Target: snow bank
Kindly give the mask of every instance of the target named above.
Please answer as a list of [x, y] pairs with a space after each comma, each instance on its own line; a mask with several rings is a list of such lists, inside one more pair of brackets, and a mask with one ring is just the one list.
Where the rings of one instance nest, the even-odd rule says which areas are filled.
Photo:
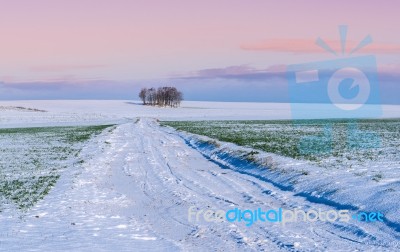
[[[217, 164], [224, 169], [230, 169], [243, 174], [249, 175], [270, 183], [282, 190], [294, 192], [296, 196], [300, 196], [311, 202], [323, 204], [338, 209], [347, 209], [355, 212], [359, 211], [370, 212], [380, 212], [384, 214], [385, 218], [385, 224], [395, 231], [400, 232], [400, 211], [398, 207], [398, 201], [393, 199], [400, 199], [400, 181], [397, 176], [377, 182], [365, 177], [357, 176], [343, 169], [326, 169], [310, 164], [306, 161], [298, 160], [235, 145], [235, 144], [218, 141], [207, 137], [185, 132], [178, 132], [188, 145], [202, 153], [204, 157]], [[386, 169], [393, 169], [391, 166]]]

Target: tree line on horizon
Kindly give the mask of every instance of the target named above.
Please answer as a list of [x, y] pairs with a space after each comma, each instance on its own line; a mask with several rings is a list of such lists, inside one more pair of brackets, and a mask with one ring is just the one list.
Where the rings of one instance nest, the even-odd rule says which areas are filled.
[[183, 100], [183, 96], [182, 92], [178, 91], [175, 87], [170, 87], [166, 86], [164, 87], [160, 87], [157, 89], [153, 88], [142, 88], [140, 92], [139, 93], [139, 97], [142, 101], [144, 105], [158, 106], [167, 107], [167, 106], [174, 107], [179, 107], [182, 100]]

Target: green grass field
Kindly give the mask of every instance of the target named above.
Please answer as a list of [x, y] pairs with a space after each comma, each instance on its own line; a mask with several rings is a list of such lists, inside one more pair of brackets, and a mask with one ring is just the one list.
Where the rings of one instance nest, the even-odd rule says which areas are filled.
[[361, 166], [369, 161], [392, 162], [400, 162], [400, 121], [396, 119], [386, 120], [301, 120], [293, 121], [289, 120], [275, 121], [174, 121], [162, 122], [162, 125], [170, 126], [180, 130], [210, 137], [222, 141], [229, 142], [248, 147], [297, 159], [306, 160], [324, 167]]
[[45, 196], [55, 184], [63, 170], [75, 164], [83, 162], [83, 160], [78, 160], [78, 155], [83, 145], [81, 144], [111, 125], [105, 125], [103, 126], [69, 127], [18, 128], [12, 129], [0, 129], [0, 210], [10, 204], [14, 205], [19, 209], [24, 210], [28, 209]]

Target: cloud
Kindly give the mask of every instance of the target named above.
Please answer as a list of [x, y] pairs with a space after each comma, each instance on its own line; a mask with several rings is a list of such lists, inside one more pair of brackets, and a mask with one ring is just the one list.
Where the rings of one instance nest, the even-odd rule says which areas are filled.
[[[287, 84], [286, 69], [286, 65], [274, 65], [264, 69], [259, 69], [246, 65], [239, 65], [217, 68], [203, 69], [172, 78], [170, 82], [179, 87], [189, 99], [202, 100], [244, 101], [275, 102], [290, 102], [288, 94], [289, 92]], [[400, 104], [400, 97], [397, 95], [400, 91], [400, 65], [380, 65], [378, 68], [378, 76], [380, 84], [381, 98], [381, 102], [385, 104]]]
[[34, 66], [28, 69], [35, 72], [62, 72], [66, 71], [90, 69], [103, 68], [107, 66], [108, 65], [100, 64], [93, 64], [89, 65], [50, 65]]
[[[76, 80], [21, 82], [0, 82], [0, 99], [15, 99], [19, 100], [40, 99], [112, 99], [137, 100], [140, 87], [157, 87], [167, 85], [172, 85], [183, 91], [185, 100], [226, 101], [255, 102], [290, 102], [288, 86], [286, 75], [286, 67], [282, 65], [276, 65], [263, 69], [259, 69], [246, 65], [239, 65], [217, 68], [203, 69], [175, 77], [162, 79], [122, 81], [100, 80]], [[400, 104], [400, 98], [398, 94], [400, 90], [400, 65], [382, 65], [377, 67], [380, 86], [381, 102], [385, 104]]]
[[274, 65], [268, 68], [264, 69], [257, 69], [253, 67], [246, 65], [237, 65], [235, 66], [229, 66], [221, 68], [215, 68], [203, 69], [196, 71], [184, 74], [178, 75], [173, 76], [173, 78], [180, 79], [214, 79], [218, 78], [227, 79], [245, 79], [249, 80], [254, 79], [262, 79], [276, 77], [282, 77], [286, 70], [286, 65]]
[[98, 80], [94, 80], [90, 81], [45, 81], [23, 82], [16, 82], [10, 83], [4, 82], [0, 83], [0, 99], [14, 100], [24, 99], [22, 100], [37, 99], [135, 99], [139, 91], [139, 87], [136, 82], [122, 81]]
[[[325, 50], [316, 45], [315, 40], [307, 39], [270, 39], [257, 42], [249, 43], [243, 43], [240, 47], [242, 50], [259, 51], [280, 52], [295, 53], [325, 53]], [[359, 50], [360, 52], [377, 54], [387, 54], [400, 53], [400, 45], [396, 44], [373, 43]], [[333, 50], [337, 52], [341, 52], [341, 46], [339, 40], [324, 40]], [[348, 53], [357, 46], [359, 42], [353, 41], [346, 41], [346, 52]]]
[[230, 66], [223, 68], [215, 68], [205, 69], [197, 71], [195, 75], [198, 77], [213, 78], [221, 76], [228, 76], [237, 75], [250, 74], [256, 72], [257, 70], [253, 68], [246, 65], [240, 65], [238, 66]]

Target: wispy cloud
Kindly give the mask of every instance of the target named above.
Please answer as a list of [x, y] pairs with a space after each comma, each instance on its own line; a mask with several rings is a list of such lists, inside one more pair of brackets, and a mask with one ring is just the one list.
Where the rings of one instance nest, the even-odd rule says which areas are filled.
[[124, 81], [98, 80], [86, 81], [80, 80], [82, 81], [43, 81], [21, 82], [14, 82], [10, 83], [6, 82], [0, 82], [0, 99], [131, 99], [136, 97], [139, 87], [135, 82]]
[[[244, 50], [259, 51], [281, 52], [294, 53], [325, 53], [324, 49], [321, 48], [315, 44], [315, 40], [309, 39], [270, 39], [257, 42], [248, 43], [244, 43], [239, 47]], [[400, 53], [400, 45], [396, 44], [373, 43], [360, 50], [361, 52], [379, 54], [389, 54]], [[325, 40], [326, 42], [334, 51], [339, 52], [341, 51], [341, 46], [339, 40]], [[359, 42], [355, 41], [346, 41], [346, 51], [349, 52], [358, 45]]]
[[[276, 65], [263, 69], [259, 69], [246, 65], [240, 65], [217, 68], [203, 69], [175, 77], [164, 79], [122, 81], [100, 80], [37, 81], [27, 82], [0, 82], [0, 99], [128, 99], [132, 100], [138, 99], [137, 95], [141, 87], [156, 87], [164, 85], [173, 85], [183, 91], [185, 99], [192, 100], [232, 101], [263, 102], [290, 102], [289, 93], [286, 76], [286, 67], [282, 65]], [[378, 69], [382, 104], [400, 104], [400, 99], [398, 95], [400, 88], [398, 81], [400, 77], [400, 65], [380, 65]]]
[[88, 69], [94, 69], [107, 67], [107, 65], [101, 64], [90, 64], [86, 65], [45, 65], [29, 67], [31, 68], [29, 70], [36, 72], [60, 72], [77, 70]]
[[237, 65], [235, 66], [230, 66], [219, 68], [214, 68], [202, 69], [200, 70], [173, 76], [173, 78], [194, 79], [213, 79], [217, 78], [230, 79], [241, 79], [245, 78], [249, 79], [254, 78], [261, 78], [272, 77], [276, 75], [280, 76], [284, 73], [286, 69], [286, 65], [274, 65], [268, 68], [264, 69], [259, 69], [252, 67], [248, 65]]

